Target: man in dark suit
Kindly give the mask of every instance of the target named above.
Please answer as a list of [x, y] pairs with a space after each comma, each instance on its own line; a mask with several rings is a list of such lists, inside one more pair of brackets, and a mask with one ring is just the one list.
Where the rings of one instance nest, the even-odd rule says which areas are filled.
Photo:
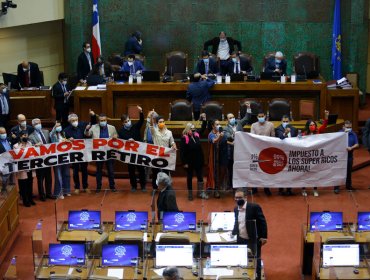
[[32, 62], [24, 61], [22, 63], [18, 65], [17, 69], [17, 73], [18, 81], [20, 84], [22, 88], [29, 87], [40, 87], [41, 83], [41, 77], [39, 68], [37, 64]]
[[145, 68], [140, 60], [136, 60], [134, 54], [129, 54], [131, 55], [128, 55], [127, 61], [125, 61], [121, 69], [121, 71], [125, 72], [129, 72], [131, 74], [139, 74], [146, 70], [145, 69]]
[[246, 190], [242, 188], [238, 188], [235, 192], [234, 198], [237, 205], [234, 209], [235, 217], [235, 221], [234, 228], [231, 235], [237, 235], [237, 244], [247, 244], [257, 259], [257, 264], [256, 271], [257, 275], [256, 279], [259, 280], [261, 279], [261, 246], [267, 243], [267, 225], [265, 217], [261, 208], [258, 204], [247, 202], [247, 195]]
[[70, 93], [67, 82], [68, 77], [66, 73], [60, 73], [58, 76], [58, 82], [55, 83], [52, 88], [52, 95], [54, 99], [54, 107], [56, 111], [56, 120], [61, 122], [63, 127], [66, 127], [68, 123], [69, 103], [69, 99]]
[[241, 74], [239, 73], [247, 74], [247, 72], [249, 72], [253, 70], [248, 60], [244, 58], [245, 59], [241, 59], [239, 56], [239, 53], [234, 51], [231, 55], [231, 60], [229, 61], [228, 68], [228, 73], [231, 74]]
[[26, 116], [22, 114], [19, 114], [18, 113], [17, 118], [18, 125], [12, 127], [10, 132], [11, 134], [11, 140], [12, 146], [16, 143], [20, 142], [19, 136], [22, 131], [27, 131], [27, 134], [30, 135], [34, 130], [34, 128], [32, 126], [28, 125], [27, 124]]
[[158, 220], [162, 219], [163, 215], [163, 212], [172, 212], [179, 211], [176, 200], [176, 195], [174, 190], [172, 187], [172, 183], [170, 178], [167, 174], [163, 172], [159, 172], [157, 175], [156, 183], [158, 187], [159, 193], [159, 195], [157, 201], [157, 208]]
[[106, 79], [110, 78], [112, 75], [112, 64], [107, 61], [105, 61], [104, 57], [100, 56], [99, 56], [95, 65], [94, 66], [97, 70], [99, 75]]
[[269, 73], [274, 73], [278, 75], [286, 75], [287, 63], [282, 52], [281, 51], [277, 51], [274, 57], [270, 57], [266, 62], [264, 72]]
[[137, 31], [130, 36], [130, 37], [125, 44], [125, 47], [124, 56], [126, 56], [130, 54], [141, 54], [142, 52], [142, 43], [141, 32]]
[[197, 69], [195, 70], [203, 75], [204, 74], [208, 75], [209, 74], [214, 74], [218, 73], [219, 70], [218, 69], [217, 61], [210, 57], [208, 51], [202, 51], [202, 59], [199, 60], [197, 64]]
[[0, 125], [1, 127], [5, 127], [9, 119], [10, 111], [10, 106], [9, 108], [10, 102], [9, 95], [9, 91], [6, 85], [2, 83], [0, 83]]
[[227, 73], [227, 69], [229, 58], [231, 54], [235, 49], [235, 45], [237, 46], [239, 53], [242, 49], [240, 41], [236, 40], [231, 37], [227, 37], [225, 31], [220, 31], [219, 36], [205, 42], [204, 45], [204, 50], [208, 50], [209, 46], [213, 47], [212, 48], [212, 53], [216, 55], [220, 60], [220, 68], [222, 74], [224, 75]]
[[85, 42], [84, 42], [82, 46], [83, 50], [81, 54], [78, 56], [77, 67], [77, 74], [78, 78], [81, 83], [85, 83], [86, 79], [87, 76], [92, 69], [94, 64], [94, 60], [92, 55], [91, 52], [91, 47], [89, 43]]
[[[38, 188], [39, 197], [41, 201], [45, 201], [46, 198], [53, 199], [52, 192], [52, 186], [51, 167], [40, 168], [36, 169], [36, 173]], [[42, 129], [41, 119], [36, 118], [32, 120], [32, 126], [34, 127], [34, 131], [29, 136], [29, 140], [33, 145], [37, 147], [42, 145], [51, 143], [50, 138], [49, 131], [45, 129]]]
[[[6, 130], [4, 127], [0, 127], [0, 154], [2, 154], [12, 149], [11, 144], [8, 138]], [[13, 174], [5, 174], [7, 175], [1, 174], [2, 185], [1, 192], [6, 192], [7, 190], [8, 183], [13, 184], [14, 186], [14, 181]]]
[[[287, 138], [296, 137], [298, 133], [297, 129], [289, 123], [289, 117], [286, 115], [285, 114], [282, 118], [282, 122], [275, 130], [275, 136], [283, 140], [283, 139]], [[279, 195], [287, 195], [289, 196], [294, 195], [292, 191], [292, 188], [286, 188], [286, 192], [284, 192], [284, 188], [279, 188]]]

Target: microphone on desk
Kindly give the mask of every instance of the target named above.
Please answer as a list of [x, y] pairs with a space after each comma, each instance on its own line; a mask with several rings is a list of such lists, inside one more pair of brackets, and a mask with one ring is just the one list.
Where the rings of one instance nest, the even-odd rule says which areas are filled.
[[209, 228], [208, 232], [211, 232], [211, 228], [214, 221], [218, 213], [215, 213], [214, 217], [213, 217], [209, 226]]

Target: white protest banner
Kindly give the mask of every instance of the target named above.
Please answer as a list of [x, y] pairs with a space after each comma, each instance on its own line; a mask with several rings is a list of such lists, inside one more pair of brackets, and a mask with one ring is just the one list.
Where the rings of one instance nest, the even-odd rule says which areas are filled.
[[162, 147], [141, 142], [118, 139], [83, 139], [43, 145], [38, 147], [34, 146], [22, 149], [15, 149], [4, 153], [0, 155], [0, 173], [5, 174], [13, 172], [36, 169], [38, 168], [54, 166], [72, 163], [98, 161], [102, 161], [112, 159], [127, 163], [144, 166], [171, 170], [175, 170], [176, 158], [176, 151], [170, 148]]
[[346, 149], [348, 144], [348, 135], [343, 132], [319, 134], [315, 135], [305, 136], [301, 138], [287, 138], [283, 140], [274, 137], [260, 136], [248, 133], [241, 132], [237, 132], [235, 137], [234, 148], [234, 161], [233, 184], [235, 188], [240, 187], [255, 187], [284, 188], [337, 186], [345, 184], [348, 153]]

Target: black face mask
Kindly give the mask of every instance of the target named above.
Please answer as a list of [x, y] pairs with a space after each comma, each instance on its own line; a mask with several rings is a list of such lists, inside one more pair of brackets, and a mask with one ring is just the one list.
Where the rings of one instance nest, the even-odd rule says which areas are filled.
[[245, 204], [245, 200], [243, 199], [238, 199], [237, 201], [237, 205], [241, 207]]
[[23, 137], [22, 139], [21, 137], [22, 142], [27, 143], [28, 142], [28, 138], [27, 137]]

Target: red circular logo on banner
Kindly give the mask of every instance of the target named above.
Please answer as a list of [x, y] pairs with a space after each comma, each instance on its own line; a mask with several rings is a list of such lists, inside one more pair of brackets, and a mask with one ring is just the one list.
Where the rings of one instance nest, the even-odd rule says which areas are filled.
[[269, 148], [262, 150], [259, 155], [258, 162], [259, 166], [263, 172], [270, 174], [276, 174], [282, 171], [286, 165], [287, 163], [287, 157], [285, 153], [281, 150], [276, 148]]

